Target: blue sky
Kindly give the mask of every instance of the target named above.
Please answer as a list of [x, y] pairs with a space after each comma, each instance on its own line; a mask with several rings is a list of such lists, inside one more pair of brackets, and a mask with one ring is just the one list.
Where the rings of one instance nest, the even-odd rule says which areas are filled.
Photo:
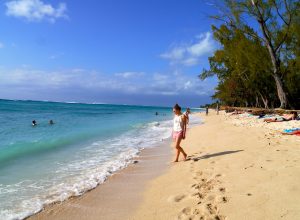
[[214, 8], [200, 0], [87, 0], [83, 1], [37, 0], [5, 0], [0, 2], [0, 98], [63, 101], [154, 105], [171, 105], [178, 102], [185, 106], [198, 106], [209, 101], [217, 82], [215, 78], [201, 81], [196, 77], [203, 69], [208, 67], [207, 59], [217, 47], [217, 43], [212, 39], [211, 28], [212, 20], [208, 18], [208, 14], [214, 14]]

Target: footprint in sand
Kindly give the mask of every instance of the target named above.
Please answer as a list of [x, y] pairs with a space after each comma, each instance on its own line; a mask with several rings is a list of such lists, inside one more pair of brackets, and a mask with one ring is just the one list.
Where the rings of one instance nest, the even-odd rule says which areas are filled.
[[205, 197], [206, 196], [202, 193], [197, 192], [195, 193], [194, 193], [190, 196], [195, 197], [196, 197], [200, 199], [204, 199]]
[[[207, 218], [208, 216], [203, 215], [203, 211], [201, 211], [201, 210], [197, 208], [193, 208], [187, 207], [183, 209], [178, 216], [178, 219], [186, 220], [197, 219], [203, 220], [207, 220], [209, 218]], [[223, 220], [222, 218], [221, 220]]]
[[182, 212], [183, 214], [187, 215], [191, 214], [191, 208], [189, 207], [187, 207], [183, 209]]
[[222, 196], [222, 202], [227, 203], [228, 202], [228, 198], [224, 196], [223, 198]]
[[185, 198], [187, 196], [185, 195], [179, 195], [175, 196], [170, 196], [168, 199], [169, 202], [179, 202]]
[[[199, 177], [200, 179], [203, 174], [203, 172], [201, 171], [199, 171], [194, 174], [193, 175], [193, 179], [195, 180], [199, 180]], [[201, 178], [201, 180], [202, 180], [202, 179]]]
[[199, 184], [194, 184], [193, 187], [194, 189], [198, 189], [202, 186]]
[[217, 214], [217, 210], [218, 211], [216, 206], [210, 203], [206, 205], [208, 210], [210, 214]]
[[222, 188], [219, 188], [219, 191], [224, 193], [226, 190], [224, 187], [220, 187]]
[[203, 172], [202, 171], [198, 171], [192, 176], [195, 178], [196, 178], [200, 176], [202, 176]]
[[187, 207], [183, 209], [178, 216], [178, 219], [182, 220], [185, 219], [191, 219], [189, 217], [191, 214], [191, 208], [189, 207]]
[[211, 195], [207, 197], [207, 200], [210, 201], [215, 201], [216, 197], [217, 196]]
[[221, 215], [216, 215], [215, 218], [215, 220], [226, 220], [226, 217]]
[[191, 188], [195, 188], [197, 185], [198, 184], [195, 184], [191, 185]]

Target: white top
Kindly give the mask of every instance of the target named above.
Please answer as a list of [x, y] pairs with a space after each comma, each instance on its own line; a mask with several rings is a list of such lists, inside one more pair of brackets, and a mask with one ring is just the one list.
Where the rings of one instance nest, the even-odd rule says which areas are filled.
[[173, 131], [178, 132], [182, 131], [183, 130], [183, 126], [182, 115], [175, 115], [173, 121]]

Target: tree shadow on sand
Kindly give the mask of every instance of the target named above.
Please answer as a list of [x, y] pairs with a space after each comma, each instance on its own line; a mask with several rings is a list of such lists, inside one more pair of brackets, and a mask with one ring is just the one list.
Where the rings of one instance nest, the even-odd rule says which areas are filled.
[[193, 156], [188, 157], [187, 161], [188, 160], [192, 160], [196, 162], [197, 161], [203, 159], [207, 159], [213, 157], [221, 156], [229, 154], [237, 153], [242, 151], [244, 150], [237, 150], [235, 151], [225, 151], [211, 154], [207, 154], [202, 156], [193, 157]]

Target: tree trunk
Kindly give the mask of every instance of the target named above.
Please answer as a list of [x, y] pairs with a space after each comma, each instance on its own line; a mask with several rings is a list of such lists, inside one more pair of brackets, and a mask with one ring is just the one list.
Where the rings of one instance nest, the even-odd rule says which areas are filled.
[[257, 94], [256, 96], [255, 99], [256, 97], [256, 102], [255, 107], [258, 108], [259, 106], [259, 100]]
[[264, 97], [259, 91], [259, 94], [264, 104], [264, 108], [267, 109], [269, 109], [268, 104], [268, 100], [269, 99], [265, 98]]
[[278, 97], [280, 101], [281, 105], [280, 104], [280, 108], [284, 108], [283, 109], [287, 107], [287, 97], [285, 92], [283, 88], [283, 84], [281, 78], [277, 75], [279, 74], [273, 74], [274, 79], [275, 79], [277, 91]]
[[277, 92], [278, 97], [280, 101], [280, 108], [284, 108], [283, 109], [287, 107], [287, 98], [286, 93], [284, 90], [283, 84], [282, 80], [279, 75], [280, 69], [280, 60], [277, 56], [276, 53], [273, 48], [271, 42], [269, 42], [268, 43], [267, 38], [265, 38], [267, 42], [267, 46], [272, 63], [273, 69], [273, 74], [272, 74], [275, 80]]
[[253, 0], [251, 0], [252, 4], [256, 9], [257, 13], [257, 22], [259, 23], [265, 42], [267, 48], [270, 56], [273, 68], [273, 74], [272, 74], [275, 80], [277, 91], [278, 97], [280, 101], [280, 108], [286, 108], [287, 106], [287, 98], [286, 94], [284, 90], [283, 83], [279, 75], [280, 71], [281, 60], [280, 59], [280, 54], [277, 54], [273, 44], [272, 43], [272, 37], [268, 35], [269, 32], [266, 23], [266, 21], [258, 6], [257, 2]]

